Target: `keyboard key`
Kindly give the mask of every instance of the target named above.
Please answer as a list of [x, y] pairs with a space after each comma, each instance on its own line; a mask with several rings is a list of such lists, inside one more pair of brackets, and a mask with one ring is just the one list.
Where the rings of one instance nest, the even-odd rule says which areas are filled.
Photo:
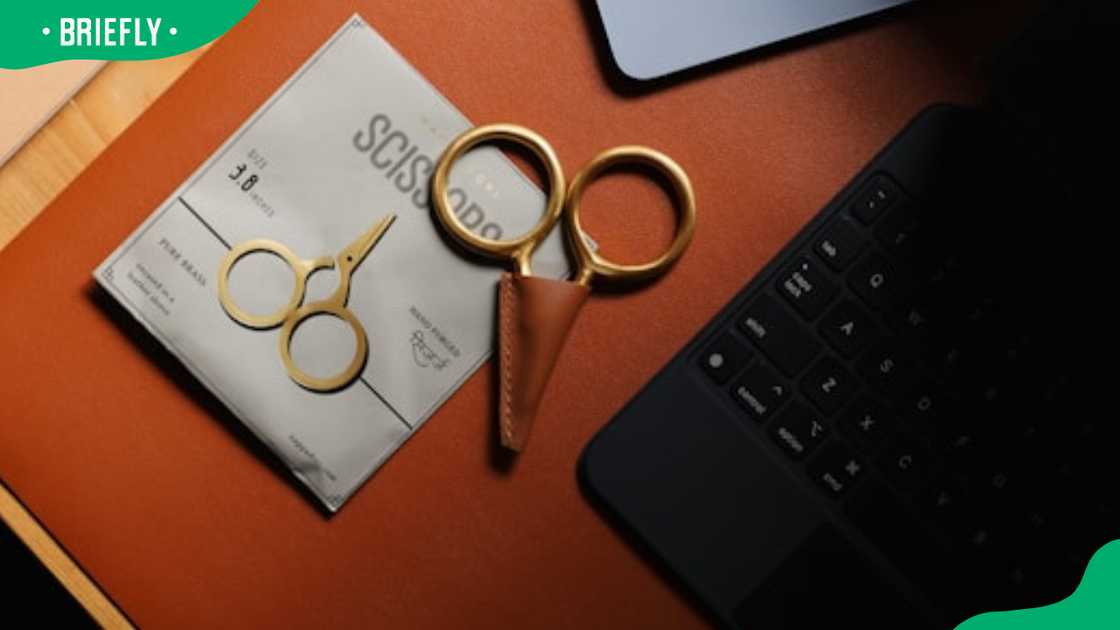
[[933, 330], [937, 324], [930, 309], [923, 305], [916, 304], [912, 300], [909, 305], [899, 308], [897, 316], [892, 318], [894, 326], [898, 328], [901, 334], [912, 340], [916, 345], [929, 346], [939, 346], [945, 343], [937, 344], [934, 341], [951, 341], [948, 339], [938, 340], [934, 338]]
[[900, 434], [885, 448], [879, 458], [879, 464], [890, 483], [905, 492], [909, 492], [927, 487], [932, 468], [932, 459], [928, 452], [915, 440]]
[[841, 417], [839, 424], [841, 430], [853, 440], [857, 446], [867, 453], [874, 454], [881, 450], [887, 443], [889, 438], [894, 432], [897, 423], [892, 413], [881, 403], [869, 396], [865, 395], [856, 400]]
[[885, 338], [873, 346], [856, 364], [857, 371], [877, 390], [893, 398], [906, 394], [914, 385], [918, 378], [918, 372], [915, 361], [910, 354], [899, 346], [900, 341], [895, 338]]
[[945, 250], [941, 255], [927, 258], [922, 268], [921, 281], [928, 283], [929, 288], [939, 288], [952, 283], [952, 279], [960, 274], [962, 270], [963, 262], [961, 255], [955, 250], [953, 242], [944, 244]]
[[1071, 576], [1062, 570], [1060, 557], [1046, 547], [1033, 547], [1030, 552], [1010, 560], [1004, 567], [1003, 577], [1006, 597], [997, 607], [1001, 609], [1018, 609], [1032, 607], [1043, 601], [1056, 601], [1066, 596], [1074, 590], [1083, 572], [1083, 566], [1077, 566]]
[[1007, 534], [999, 525], [990, 513], [985, 510], [973, 510], [966, 516], [965, 524], [957, 538], [958, 545], [967, 553], [977, 557], [982, 560], [990, 560], [992, 556], [999, 553], [1003, 545], [1007, 543]]
[[828, 432], [825, 422], [816, 412], [807, 406], [799, 403], [791, 403], [773, 422], [770, 431], [772, 439], [794, 459], [802, 459], [824, 440]]
[[967, 426], [959, 428], [947, 428], [937, 433], [938, 441], [937, 447], [941, 455], [954, 470], [968, 471], [978, 465], [982, 460], [985, 453], [989, 450], [986, 446], [987, 441], [979, 434], [974, 426]]
[[931, 483], [926, 491], [919, 494], [916, 503], [917, 508], [934, 521], [938, 527], [951, 538], [955, 536], [967, 519], [967, 505], [964, 488], [948, 476], [943, 476]]
[[893, 311], [907, 305], [913, 296], [914, 282], [907, 273], [878, 253], [870, 252], [856, 264], [849, 278], [849, 285], [855, 293], [874, 309], [882, 311]]
[[920, 227], [918, 209], [908, 201], [902, 201], [897, 204], [883, 219], [875, 229], [874, 236], [888, 251], [897, 256], [910, 259], [916, 246], [916, 241]]
[[773, 298], [765, 294], [759, 296], [745, 312], [740, 322], [740, 328], [746, 336], [758, 346], [766, 356], [788, 376], [792, 377], [801, 372], [818, 353], [820, 349], [820, 343], [799, 322], [797, 317]]
[[776, 285], [778, 291], [805, 319], [812, 320], [821, 314], [836, 292], [837, 287], [818, 266], [818, 264], [803, 256], [786, 268], [778, 277]]
[[[1071, 522], [1069, 511], [1063, 506], [1059, 506], [1042, 492], [1033, 494], [1007, 514], [1007, 520], [1010, 531], [1019, 545], [1025, 547], [1039, 548], [1059, 538], [1070, 535], [1069, 526]], [[1075, 528], [1081, 523], [1075, 523]]]
[[851, 209], [852, 214], [864, 224], [868, 225], [875, 221], [879, 216], [891, 206], [899, 196], [899, 190], [892, 180], [883, 175], [877, 175], [859, 193], [854, 204]]
[[827, 494], [837, 497], [847, 492], [851, 486], [864, 472], [864, 464], [859, 458], [852, 454], [848, 448], [837, 440], [832, 440], [824, 448], [820, 454], [811, 461], [808, 467], [808, 473], [820, 487], [824, 489]]
[[993, 508], [1002, 508], [1016, 500], [1021, 498], [1022, 489], [1018, 472], [1001, 465], [993, 466], [989, 463], [969, 476], [970, 490], [974, 493], [989, 506]]
[[732, 388], [732, 395], [743, 407], [751, 417], [761, 422], [770, 417], [789, 397], [788, 387], [768, 366], [758, 363], [748, 369]]
[[946, 395], [936, 386], [927, 379], [919, 378], [907, 395], [897, 401], [897, 406], [905, 424], [914, 430], [927, 432], [932, 434], [937, 427], [937, 415], [944, 411]]
[[864, 246], [864, 241], [854, 226], [842, 217], [837, 217], [826, 229], [823, 235], [817, 239], [814, 249], [827, 265], [836, 271], [844, 271], [855, 259]]
[[698, 361], [703, 369], [718, 385], [723, 385], [741, 370], [752, 357], [752, 353], [748, 347], [729, 332], [723, 334], [702, 353]]
[[822, 335], [840, 354], [848, 358], [854, 357], [876, 338], [879, 334], [879, 329], [869, 314], [853, 300], [844, 300], [832, 308], [822, 320], [819, 328]]
[[857, 389], [855, 379], [839, 361], [829, 355], [819, 360], [810, 370], [801, 381], [801, 387], [804, 394], [826, 414], [831, 415], [835, 413], [850, 399]]

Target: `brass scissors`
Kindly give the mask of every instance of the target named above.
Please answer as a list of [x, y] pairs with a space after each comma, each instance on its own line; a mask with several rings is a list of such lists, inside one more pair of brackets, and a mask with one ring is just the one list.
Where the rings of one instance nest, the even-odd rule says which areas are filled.
[[[662, 274], [681, 256], [692, 238], [695, 224], [695, 199], [687, 173], [668, 156], [651, 148], [634, 145], [618, 146], [601, 152], [579, 170], [567, 188], [559, 160], [549, 143], [536, 132], [518, 125], [501, 123], [475, 127], [454, 138], [435, 165], [432, 180], [432, 199], [440, 224], [468, 250], [493, 258], [511, 260], [517, 272], [504, 274], [499, 285], [499, 328], [501, 397], [499, 430], [503, 445], [519, 452], [524, 446], [539, 400], [566, 335], [594, 280], [644, 280]], [[664, 176], [670, 184], [680, 213], [676, 236], [667, 250], [651, 261], [640, 264], [620, 264], [605, 259], [588, 243], [580, 223], [581, 198], [587, 186], [607, 169], [618, 164], [643, 164]], [[501, 241], [482, 237], [467, 229], [456, 215], [448, 197], [449, 177], [453, 164], [470, 149], [484, 142], [513, 142], [530, 150], [543, 164], [550, 192], [543, 215], [526, 234]], [[576, 265], [573, 281], [559, 281], [532, 276], [531, 256], [563, 216], [567, 242], [575, 257]]]
[[[395, 214], [389, 214], [343, 249], [333, 258], [329, 256], [306, 260], [300, 258], [286, 245], [270, 239], [254, 239], [238, 244], [224, 258], [218, 273], [219, 300], [227, 314], [237, 322], [254, 329], [269, 329], [280, 325], [279, 349], [282, 360], [289, 375], [296, 383], [312, 391], [325, 392], [337, 390], [351, 383], [358, 375], [366, 361], [368, 353], [368, 341], [364, 327], [352, 311], [346, 307], [350, 289], [351, 275], [396, 219]], [[241, 258], [258, 251], [275, 255], [285, 262], [294, 274], [295, 286], [286, 305], [269, 315], [254, 315], [240, 308], [233, 299], [228, 286], [229, 275], [233, 267]], [[298, 327], [308, 319], [320, 315], [329, 315], [345, 321], [353, 331], [357, 342], [354, 356], [346, 368], [334, 376], [322, 378], [308, 374], [295, 365], [290, 353], [291, 338]], [[339, 284], [333, 293], [324, 300], [303, 304], [308, 278], [318, 270], [337, 267], [339, 275]]]

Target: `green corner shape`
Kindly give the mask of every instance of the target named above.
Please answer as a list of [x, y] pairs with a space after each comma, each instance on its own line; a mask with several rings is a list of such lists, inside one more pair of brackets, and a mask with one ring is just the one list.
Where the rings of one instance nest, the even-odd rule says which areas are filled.
[[[132, 60], [163, 58], [195, 49], [226, 33], [252, 10], [258, 0], [6, 0], [0, 16], [0, 69], [21, 69], [69, 59]], [[114, 19], [112, 30], [105, 26], [103, 38], [102, 23]], [[127, 31], [121, 26], [122, 22], [129, 27]]]
[[1019, 610], [983, 613], [970, 618], [957, 626], [956, 630], [1115, 630], [1120, 628], [1120, 539], [1104, 545], [1090, 558], [1083, 577], [1078, 586], [1070, 596], [1049, 605]]

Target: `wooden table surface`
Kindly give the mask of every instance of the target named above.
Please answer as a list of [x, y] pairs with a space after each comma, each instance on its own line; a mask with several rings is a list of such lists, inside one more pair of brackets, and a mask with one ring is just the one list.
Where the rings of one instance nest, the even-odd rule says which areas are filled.
[[[110, 63], [79, 92], [0, 169], [0, 250], [29, 223], [209, 47], [205, 46], [178, 56], [151, 61]], [[29, 511], [0, 482], [0, 517], [51, 571], [103, 628], [131, 628], [127, 619], [40, 525]]]
[[208, 48], [204, 47], [178, 56], [150, 61], [109, 63], [0, 169], [0, 248], [4, 247], [29, 222], [153, 102]]

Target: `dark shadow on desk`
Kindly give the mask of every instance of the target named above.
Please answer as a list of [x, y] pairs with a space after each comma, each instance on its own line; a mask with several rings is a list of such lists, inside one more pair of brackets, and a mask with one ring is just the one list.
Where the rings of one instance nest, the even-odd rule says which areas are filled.
[[287, 466], [272, 452], [213, 394], [173, 355], [106, 291], [94, 282], [90, 282], [85, 291], [88, 299], [124, 334], [152, 365], [156, 367], [188, 398], [231, 433], [239, 443], [255, 455], [324, 516], [329, 517], [333, 515], [307, 487], [294, 478]]

